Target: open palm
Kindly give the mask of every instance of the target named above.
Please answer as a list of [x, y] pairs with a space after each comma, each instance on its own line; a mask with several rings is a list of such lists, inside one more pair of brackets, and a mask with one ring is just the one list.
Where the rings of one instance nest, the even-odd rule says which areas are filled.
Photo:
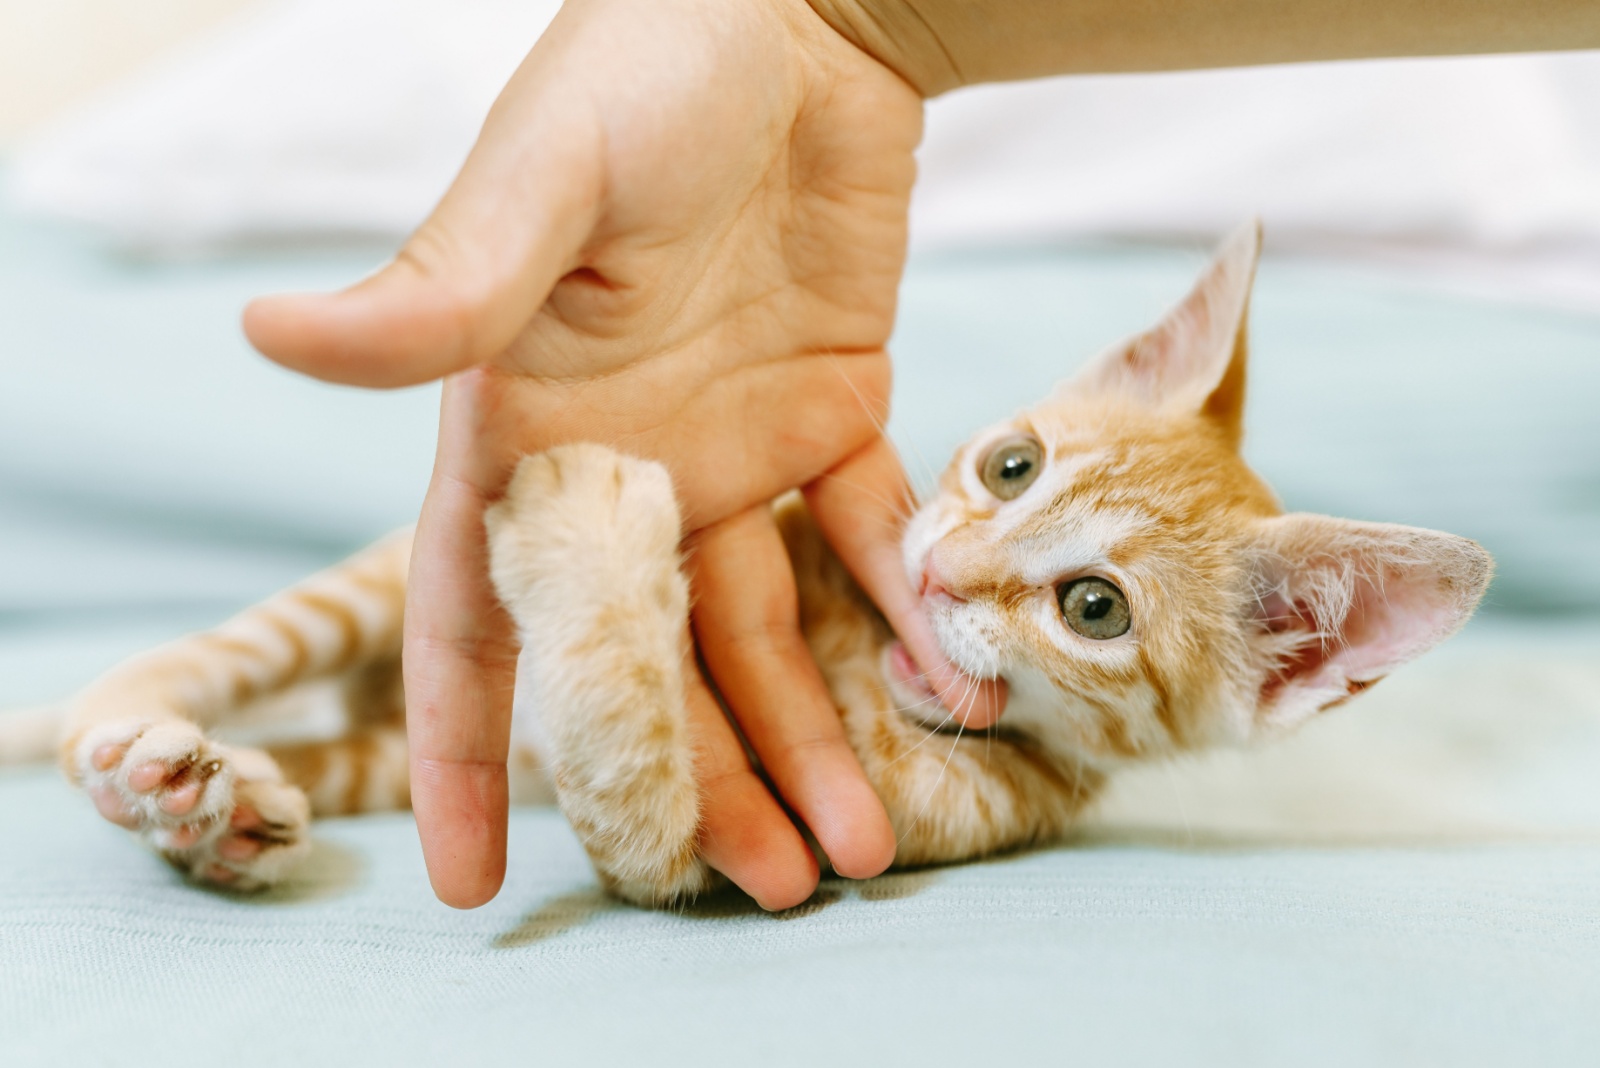
[[[793, 580], [766, 503], [788, 488], [803, 487], [830, 538], [922, 662], [975, 726], [997, 717], [1004, 696], [992, 685], [966, 689], [934, 648], [899, 565], [894, 526], [903, 490], [899, 465], [879, 434], [891, 384], [888, 355], [922, 107], [914, 89], [831, 31], [802, 0], [583, 0], [567, 4], [501, 96], [456, 184], [390, 268], [342, 294], [259, 300], [246, 314], [251, 340], [280, 362], [326, 379], [371, 386], [405, 385], [446, 376], [438, 455], [413, 558], [405, 653], [415, 806], [435, 891], [450, 904], [475, 905], [493, 896], [503, 876], [507, 746], [516, 639], [488, 584], [481, 513], [499, 495], [520, 456], [568, 440], [597, 440], [668, 465], [684, 508], [696, 594], [695, 635], [702, 658], [778, 790], [845, 876], [875, 875], [893, 859], [894, 840], [882, 808], [860, 772], [796, 626]], [[818, 870], [798, 831], [753, 770], [697, 673], [690, 699], [699, 740], [706, 858], [769, 908], [797, 903], [813, 890]]]

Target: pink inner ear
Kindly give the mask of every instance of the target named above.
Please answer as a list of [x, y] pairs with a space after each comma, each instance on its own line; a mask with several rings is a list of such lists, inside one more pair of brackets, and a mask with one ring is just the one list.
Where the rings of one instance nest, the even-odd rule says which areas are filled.
[[1098, 381], [1155, 406], [1176, 401], [1198, 408], [1224, 376], [1242, 326], [1249, 276], [1242, 282], [1215, 264], [1197, 287], [1152, 330], [1131, 339], [1105, 356], [1096, 376]]
[[1306, 602], [1291, 599], [1281, 591], [1274, 591], [1261, 599], [1259, 623], [1268, 634], [1279, 640], [1285, 648], [1278, 658], [1276, 667], [1268, 674], [1261, 687], [1259, 701], [1262, 709], [1273, 709], [1283, 704], [1290, 689], [1320, 691], [1331, 690], [1339, 683], [1330, 677], [1330, 663], [1344, 649], [1321, 633], [1315, 614]]
[[1453, 631], [1461, 616], [1461, 606], [1451, 598], [1440, 596], [1438, 577], [1431, 571], [1422, 576], [1389, 575], [1381, 588], [1358, 579], [1355, 599], [1344, 625], [1345, 651], [1336, 658], [1346, 677], [1353, 680], [1382, 675], [1432, 647]]
[[1244, 396], [1247, 308], [1260, 246], [1260, 228], [1254, 221], [1231, 234], [1187, 296], [1152, 329], [1105, 352], [1082, 372], [1076, 382], [1078, 389], [1112, 392], [1152, 407], [1205, 415], [1223, 428], [1230, 440], [1238, 441]]
[[1300, 538], [1310, 533], [1319, 545], [1300, 559], [1261, 600], [1258, 622], [1277, 666], [1262, 680], [1260, 710], [1269, 719], [1288, 723], [1348, 699], [1443, 640], [1468, 617], [1487, 584], [1490, 562], [1479, 546], [1449, 535], [1374, 524], [1349, 524], [1317, 517], [1284, 517]]
[[1261, 695], [1263, 705], [1272, 706], [1288, 695], [1284, 692], [1291, 689], [1323, 696], [1325, 709], [1372, 686], [1395, 668], [1434, 645], [1453, 629], [1457, 612], [1427, 595], [1417, 584], [1392, 575], [1382, 588], [1363, 578], [1356, 579], [1350, 607], [1341, 624], [1331, 635], [1320, 627], [1313, 607], [1305, 601], [1291, 601], [1280, 592], [1263, 599], [1261, 623], [1272, 635], [1303, 638], [1264, 683]]

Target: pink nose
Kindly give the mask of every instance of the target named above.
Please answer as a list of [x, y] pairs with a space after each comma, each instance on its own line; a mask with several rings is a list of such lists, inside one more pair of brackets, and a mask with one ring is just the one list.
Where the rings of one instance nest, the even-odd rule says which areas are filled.
[[951, 602], [962, 603], [967, 599], [951, 591], [939, 569], [936, 558], [937, 549], [929, 553], [925, 561], [922, 576], [920, 594], [925, 600], [932, 601], [946, 600]]

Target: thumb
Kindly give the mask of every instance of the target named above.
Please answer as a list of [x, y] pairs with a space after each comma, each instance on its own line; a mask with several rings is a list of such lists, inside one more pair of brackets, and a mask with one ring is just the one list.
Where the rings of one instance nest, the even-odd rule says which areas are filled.
[[971, 729], [984, 729], [1001, 719], [1008, 692], [1004, 679], [978, 680], [964, 674], [946, 658], [905, 574], [899, 537], [912, 498], [898, 457], [888, 439], [881, 436], [804, 489], [807, 502], [823, 534], [860, 585], [884, 615], [921, 672], [923, 679], [955, 719]]
[[372, 276], [339, 293], [278, 295], [255, 300], [244, 310], [243, 327], [251, 343], [265, 355], [291, 369], [328, 381], [378, 388], [410, 385], [435, 379], [485, 361], [505, 350], [537, 313], [560, 278], [577, 266], [576, 259], [595, 224], [602, 185], [599, 139], [574, 116], [557, 114], [552, 106], [522, 108], [525, 98], [540, 91], [537, 77], [529, 85], [520, 73], [506, 89], [460, 172], [443, 199], [392, 262]]

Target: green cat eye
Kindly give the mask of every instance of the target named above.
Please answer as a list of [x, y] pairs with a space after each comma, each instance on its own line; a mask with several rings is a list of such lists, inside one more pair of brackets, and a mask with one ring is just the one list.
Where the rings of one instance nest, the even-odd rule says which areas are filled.
[[991, 494], [1003, 501], [1009, 501], [1019, 496], [1035, 481], [1042, 469], [1044, 461], [1043, 447], [1033, 438], [1016, 438], [1001, 443], [987, 454], [979, 468], [980, 479]]
[[1126, 634], [1131, 624], [1131, 614], [1124, 594], [1112, 583], [1099, 577], [1085, 577], [1063, 584], [1058, 590], [1062, 615], [1069, 626], [1080, 635], [1095, 640], [1106, 640]]

